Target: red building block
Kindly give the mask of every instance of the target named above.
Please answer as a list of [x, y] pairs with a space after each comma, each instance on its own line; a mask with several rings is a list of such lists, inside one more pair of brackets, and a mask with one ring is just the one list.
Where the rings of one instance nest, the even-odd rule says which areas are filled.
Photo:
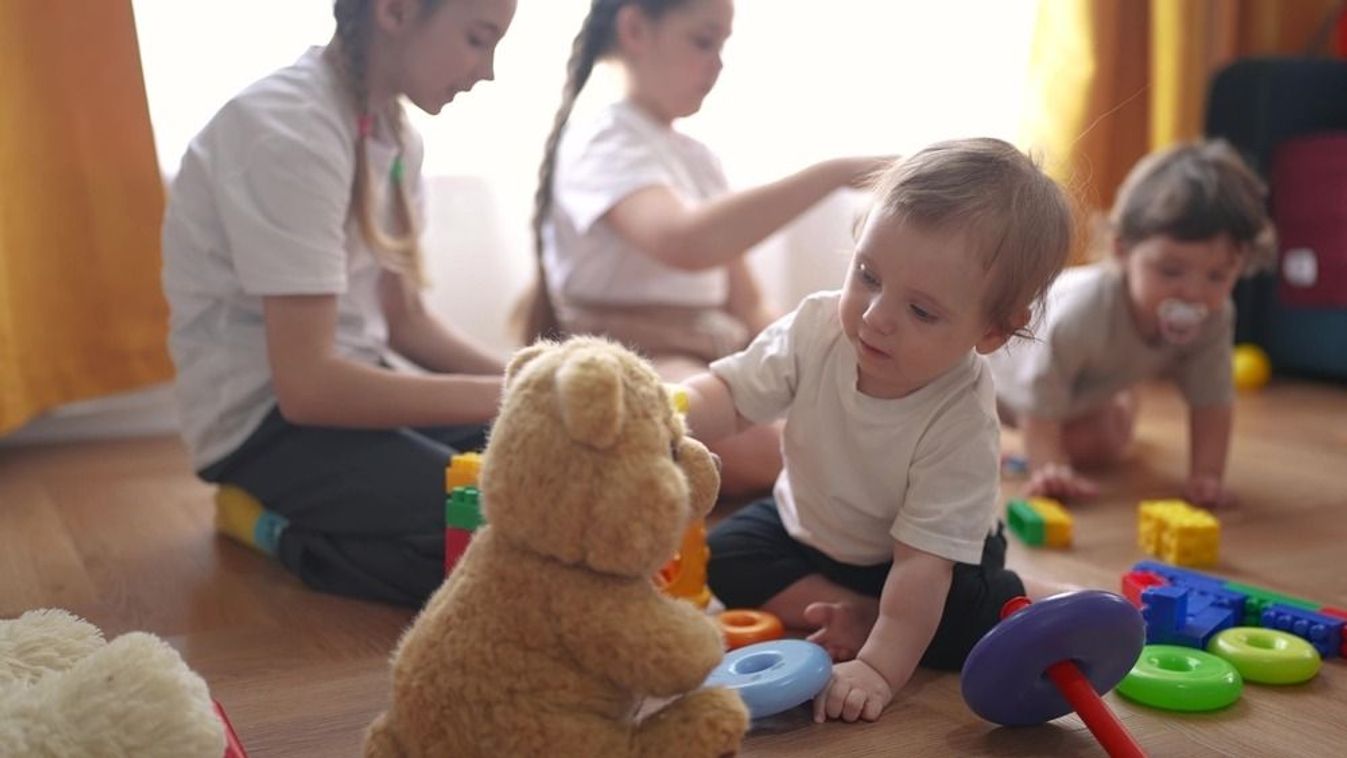
[[1123, 575], [1121, 583], [1122, 587], [1122, 593], [1133, 605], [1139, 609], [1143, 608], [1142, 592], [1149, 587], [1164, 586], [1169, 584], [1168, 580], [1150, 571], [1138, 570], [1133, 570]]

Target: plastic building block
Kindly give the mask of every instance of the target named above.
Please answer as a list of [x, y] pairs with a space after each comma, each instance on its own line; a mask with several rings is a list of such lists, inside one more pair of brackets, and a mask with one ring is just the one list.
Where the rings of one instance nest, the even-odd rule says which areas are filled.
[[1162, 577], [1171, 585], [1189, 589], [1188, 610], [1189, 615], [1197, 614], [1209, 606], [1227, 608], [1234, 612], [1236, 621], [1241, 623], [1247, 618], [1246, 597], [1243, 593], [1227, 588], [1224, 580], [1218, 577], [1153, 561], [1141, 561], [1133, 566], [1133, 571], [1148, 572]]
[[1132, 570], [1137, 571], [1147, 571], [1168, 579], [1173, 584], [1194, 587], [1208, 587], [1217, 589], [1224, 588], [1227, 581], [1220, 577], [1189, 569], [1153, 560], [1142, 560], [1133, 565]]
[[1238, 626], [1263, 627], [1286, 631], [1306, 639], [1326, 658], [1339, 655], [1347, 659], [1347, 610], [1324, 607], [1313, 601], [1154, 561], [1138, 561], [1123, 579], [1126, 592], [1128, 578], [1141, 573], [1150, 573], [1163, 578], [1172, 586], [1189, 590], [1185, 611], [1190, 620], [1200, 616], [1206, 610], [1213, 607], [1232, 610]]
[[1311, 611], [1319, 610], [1320, 604], [1301, 598], [1286, 595], [1262, 588], [1231, 581], [1227, 581], [1225, 585], [1227, 589], [1243, 593], [1247, 598], [1243, 624], [1247, 626], [1260, 626], [1263, 612], [1268, 607], [1275, 604], [1279, 604]]
[[[1330, 616], [1347, 620], [1347, 610], [1338, 608], [1325, 606], [1319, 609], [1319, 613]], [[1344, 659], [1347, 659], [1347, 630], [1344, 630], [1342, 642], [1339, 653]]]
[[1262, 611], [1260, 620], [1263, 627], [1285, 631], [1307, 640], [1319, 653], [1323, 658], [1329, 658], [1340, 654], [1345, 621], [1341, 618], [1283, 604], [1272, 604]]
[[1146, 588], [1169, 585], [1169, 582], [1163, 577], [1153, 572], [1133, 570], [1122, 576], [1122, 594], [1135, 606], [1139, 609], [1143, 606], [1142, 593]]
[[707, 531], [704, 520], [698, 520], [691, 525], [685, 533], [680, 550], [661, 570], [656, 577], [656, 583], [667, 595], [688, 600], [703, 610], [710, 604], [711, 594], [707, 581], [707, 566], [711, 554], [706, 543]]
[[1008, 502], [1007, 515], [1007, 524], [1011, 531], [1027, 544], [1034, 545], [1040, 545], [1044, 542], [1045, 527], [1042, 517], [1026, 500], [1015, 499]]
[[1149, 588], [1143, 591], [1141, 613], [1146, 625], [1146, 644], [1161, 644], [1178, 645], [1205, 650], [1212, 636], [1221, 631], [1233, 627], [1238, 617], [1232, 609], [1213, 604], [1209, 604], [1200, 610], [1194, 611], [1189, 607], [1191, 589], [1170, 585]]
[[485, 522], [481, 512], [478, 491], [475, 487], [457, 487], [452, 492], [446, 503], [445, 557], [444, 562], [446, 576], [450, 572], [466, 550], [474, 532]]
[[688, 412], [689, 406], [689, 400], [686, 389], [682, 385], [674, 383], [665, 383], [665, 388], [675, 412], [684, 415]]
[[445, 489], [446, 493], [452, 493], [455, 488], [462, 487], [477, 487], [482, 461], [481, 453], [474, 452], [454, 455], [446, 469], [446, 482]]
[[1198, 566], [1211, 565], [1217, 563], [1220, 534], [1220, 522], [1209, 512], [1180, 500], [1142, 501], [1139, 506], [1138, 537], [1139, 546], [1147, 552], [1171, 563], [1183, 566]]
[[1031, 498], [1011, 500], [1008, 505], [1007, 522], [1013, 532], [1029, 545], [1045, 545], [1051, 547], [1069, 547], [1072, 540], [1073, 522], [1071, 516], [1058, 501], [1046, 498]]
[[1018, 478], [1022, 478], [1028, 475], [1029, 471], [1028, 460], [1022, 456], [1010, 454], [1002, 455], [1001, 462], [1001, 470], [1004, 476]]

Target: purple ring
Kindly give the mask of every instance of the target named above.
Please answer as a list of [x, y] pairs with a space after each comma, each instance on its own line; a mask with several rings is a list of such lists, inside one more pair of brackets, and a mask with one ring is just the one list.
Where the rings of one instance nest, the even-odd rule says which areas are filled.
[[978, 642], [965, 662], [961, 679], [962, 695], [971, 709], [985, 720], [1008, 726], [1040, 724], [1074, 711], [1045, 673], [1052, 664], [1065, 660], [1073, 660], [1098, 694], [1106, 693], [1118, 684], [1137, 661], [1145, 642], [1145, 625], [1139, 612], [1123, 596], [1094, 589], [1056, 595], [1032, 604], [1001, 621]]

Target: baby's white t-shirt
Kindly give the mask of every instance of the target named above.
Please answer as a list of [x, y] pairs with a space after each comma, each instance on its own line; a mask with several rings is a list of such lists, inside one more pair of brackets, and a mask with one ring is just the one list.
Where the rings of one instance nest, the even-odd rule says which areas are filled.
[[558, 146], [551, 212], [543, 228], [543, 259], [549, 291], [555, 301], [589, 305], [673, 305], [697, 307], [722, 307], [728, 298], [728, 278], [724, 267], [692, 272], [670, 267], [625, 240], [600, 220], [612, 207], [636, 191], [653, 186], [665, 186], [692, 205], [724, 194], [729, 189], [718, 159], [705, 145], [659, 122], [627, 100], [606, 106], [594, 119], [568, 126]]
[[1184, 346], [1143, 339], [1130, 312], [1126, 281], [1122, 270], [1110, 261], [1066, 269], [1048, 292], [1034, 340], [1014, 340], [988, 357], [1000, 399], [1014, 410], [1048, 419], [1069, 420], [1103, 405], [1121, 391], [1141, 381], [1158, 377], [1173, 379], [1192, 408], [1232, 402], [1234, 392], [1231, 365], [1235, 308], [1228, 300], [1220, 312], [1210, 315], [1196, 338]]
[[711, 363], [710, 370], [728, 384], [739, 414], [758, 424], [786, 416], [782, 447], [785, 465], [773, 491], [783, 524], [792, 537], [844, 563], [873, 566], [892, 559], [894, 541], [958, 562], [979, 564], [985, 539], [997, 520], [999, 492], [999, 432], [992, 379], [983, 359], [972, 351], [944, 374], [902, 399], [879, 399], [857, 391], [857, 354], [842, 330], [838, 309], [840, 291], [809, 295], [798, 308], [766, 329], [742, 352]]
[[[335, 347], [347, 358], [371, 365], [386, 355], [387, 327], [376, 293], [381, 269], [350, 216], [357, 133], [355, 110], [335, 69], [314, 47], [293, 64], [257, 82], [229, 101], [191, 142], [170, 190], [163, 231], [163, 285], [171, 310], [169, 348], [177, 369], [176, 389], [182, 433], [198, 470], [220, 460], [239, 446], [276, 404], [267, 354], [261, 297], [271, 295], [335, 294], [339, 300]], [[389, 222], [389, 171], [398, 150], [391, 140], [370, 139], [367, 146], [378, 219]], [[420, 137], [406, 129], [403, 174], [419, 205], [422, 152]]]

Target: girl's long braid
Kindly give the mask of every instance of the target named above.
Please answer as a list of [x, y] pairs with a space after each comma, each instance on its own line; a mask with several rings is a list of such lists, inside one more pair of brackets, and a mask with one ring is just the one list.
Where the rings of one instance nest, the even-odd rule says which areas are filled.
[[540, 338], [558, 338], [561, 331], [546, 283], [543, 261], [543, 230], [552, 208], [557, 148], [578, 96], [588, 81], [596, 63], [612, 44], [615, 34], [617, 11], [630, 0], [594, 0], [591, 9], [573, 43], [567, 66], [567, 79], [563, 87], [562, 100], [545, 144], [543, 159], [540, 166], [532, 222], [537, 274], [533, 289], [521, 303], [515, 319], [521, 326], [522, 338], [526, 344]]
[[405, 116], [399, 103], [392, 103], [388, 120], [398, 151], [389, 177], [394, 221], [399, 237], [383, 232], [375, 215], [374, 179], [370, 176], [367, 145], [376, 123], [376, 114], [370, 111], [367, 73], [371, 7], [369, 0], [334, 0], [334, 12], [341, 67], [351, 93], [357, 115], [357, 138], [355, 148], [355, 172], [352, 187], [351, 211], [366, 242], [385, 266], [407, 277], [414, 286], [424, 284], [424, 277], [418, 229], [403, 170]]

